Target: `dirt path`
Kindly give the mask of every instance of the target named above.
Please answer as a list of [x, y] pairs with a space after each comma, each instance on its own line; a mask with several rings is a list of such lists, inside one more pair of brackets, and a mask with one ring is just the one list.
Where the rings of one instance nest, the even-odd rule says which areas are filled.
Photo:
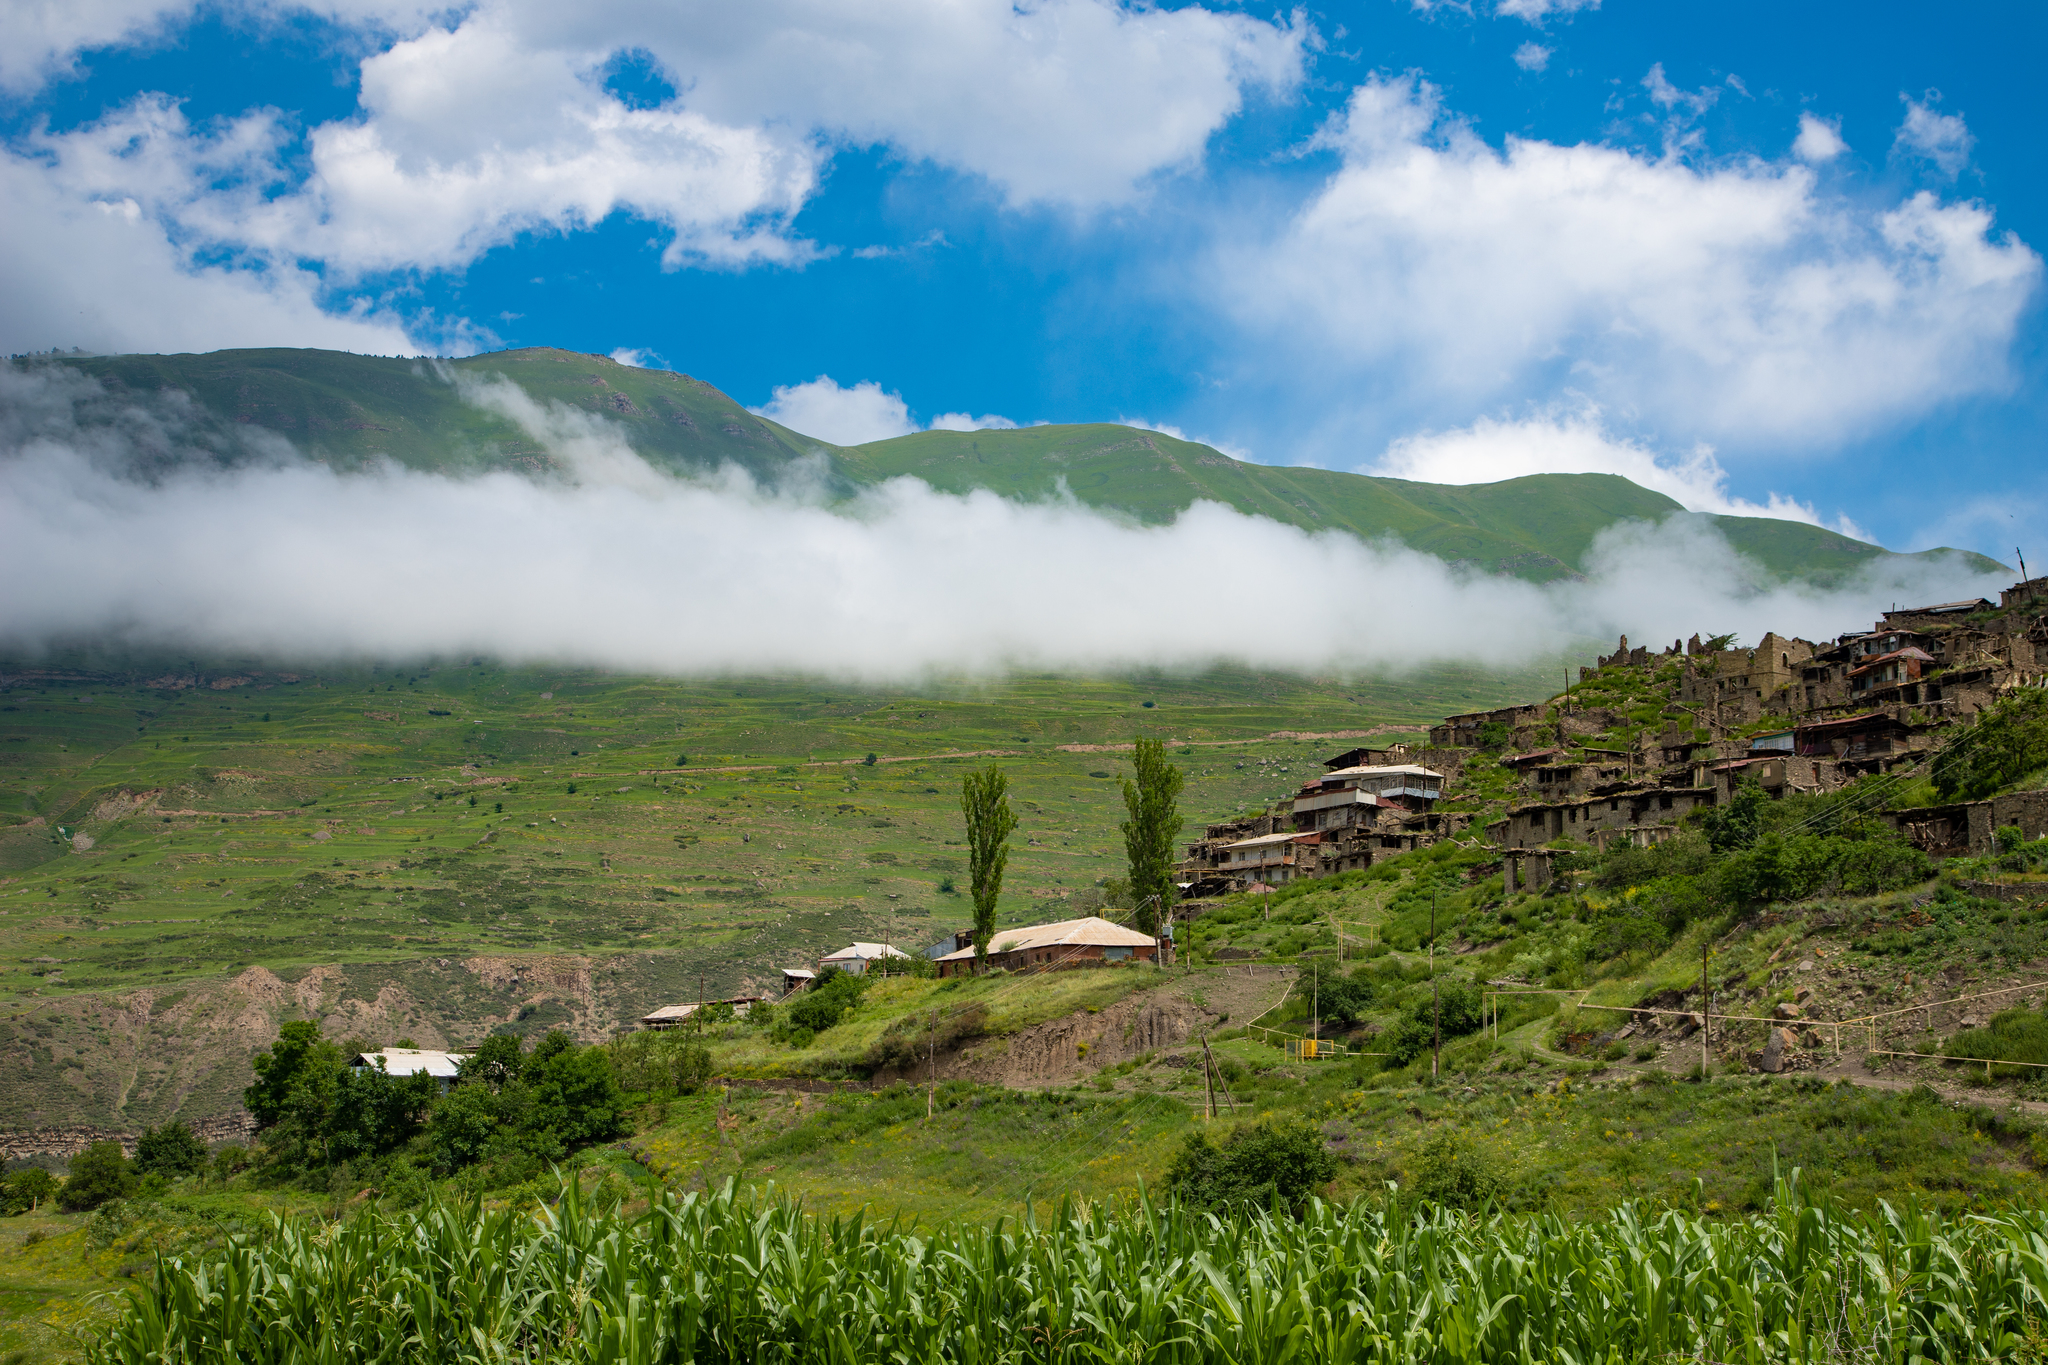
[[1267, 964], [1232, 964], [1197, 972], [1117, 1002], [1095, 1013], [1079, 1012], [1002, 1037], [971, 1044], [937, 1063], [940, 1076], [1016, 1088], [1035, 1088], [1072, 1083], [1118, 1063], [1194, 1042], [1206, 1031], [1256, 1016], [1283, 998], [1295, 979], [1294, 968]]
[[[1872, 1073], [1855, 1068], [1851, 1056], [1845, 1052], [1842, 1057], [1822, 1066], [1781, 1073], [1788, 1076], [1810, 1075], [1829, 1081], [1843, 1081], [1854, 1086], [1893, 1092], [1907, 1092], [1924, 1085], [1950, 1103], [2013, 1106], [2032, 1113], [2048, 1113], [2048, 1102], [2022, 1100], [2001, 1092], [1988, 1092], [1927, 1079]], [[1685, 1069], [1652, 1062], [1615, 1061], [1596, 1063], [1611, 1071], [1633, 1074], [1660, 1072], [1670, 1075], [1683, 1075]], [[1532, 1040], [1529, 1045], [1532, 1054], [1556, 1063], [1586, 1065], [1591, 1060], [1558, 1052]]]

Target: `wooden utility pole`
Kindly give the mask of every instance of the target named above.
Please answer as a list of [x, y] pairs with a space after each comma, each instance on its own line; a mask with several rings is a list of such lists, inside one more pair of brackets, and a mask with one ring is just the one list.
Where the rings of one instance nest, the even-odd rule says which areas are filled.
[[[1319, 1039], [1319, 964], [1312, 964], [1312, 1018], [1311, 1029], [1312, 1039]], [[1311, 1056], [1315, 1055], [1315, 1050], [1312, 1045]]]
[[930, 1069], [928, 1092], [927, 1118], [929, 1122], [933, 1116], [936, 1074], [935, 1065], [935, 1033], [939, 1015], [936, 1009], [932, 1012], [928, 1034], [928, 1053]]
[[1204, 1058], [1204, 1079], [1207, 1121], [1212, 1121], [1216, 1116], [1216, 1110], [1212, 1077], [1213, 1063], [1204, 1034], [1203, 1038]]
[[1432, 1048], [1432, 1078], [1436, 1079], [1440, 1074], [1440, 991], [1434, 972], [1434, 950], [1437, 933], [1437, 889], [1432, 886], [1429, 970], [1432, 989], [1433, 1039]]
[[[1228, 1089], [1227, 1079], [1221, 1076], [1220, 1067], [1215, 1064], [1204, 1032], [1202, 1036], [1202, 1043], [1205, 1059], [1205, 1076], [1213, 1074], [1215, 1078], [1215, 1084], [1221, 1088], [1233, 1114], [1235, 1110], [1234, 1096]], [[1215, 1116], [1213, 1092], [1210, 1099], [1211, 1117]]]
[[1702, 1080], [1706, 1078], [1709, 1061], [1709, 1049], [1711, 1029], [1711, 992], [1709, 974], [1709, 959], [1710, 945], [1708, 940], [1703, 937], [1702, 950], [1702, 1058], [1701, 1062]]
[[701, 1037], [705, 1002], [705, 975], [700, 972], [700, 988], [698, 1006], [696, 1013], [697, 1031]]

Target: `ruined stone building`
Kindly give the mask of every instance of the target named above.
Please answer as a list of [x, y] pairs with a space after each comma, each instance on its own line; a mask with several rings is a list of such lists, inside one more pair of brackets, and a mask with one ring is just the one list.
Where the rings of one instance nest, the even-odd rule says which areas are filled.
[[[1429, 845], [1466, 827], [1469, 815], [1434, 812], [1445, 791], [1445, 775], [1417, 764], [1327, 766], [1324, 774], [1305, 783], [1295, 795], [1257, 817], [1207, 826], [1203, 838], [1189, 845], [1178, 879], [1191, 894], [1213, 894], [1363, 869], [1377, 859]], [[1360, 755], [1355, 751], [1330, 761], [1336, 763]]]
[[[2013, 585], [1997, 607], [1982, 599], [1891, 610], [1872, 627], [1819, 643], [1767, 633], [1754, 648], [1711, 648], [1697, 636], [1654, 652], [1626, 640], [1580, 679], [1621, 668], [1646, 669], [1644, 694], [1664, 697], [1665, 728], [1657, 732], [1631, 719], [1632, 703], [1611, 709], [1565, 694], [1549, 701], [1450, 716], [1429, 731], [1429, 748], [1357, 748], [1327, 759], [1324, 773], [1266, 811], [1209, 827], [1188, 848], [1179, 879], [1188, 894], [1208, 895], [1341, 873], [1466, 832], [1471, 814], [1437, 809], [1448, 791], [1483, 764], [1506, 769], [1514, 781], [1506, 815], [1485, 825], [1485, 838], [1502, 851], [1509, 887], [1541, 885], [1550, 877], [1547, 846], [1561, 839], [1603, 850], [1621, 842], [1647, 846], [1672, 836], [1687, 815], [1725, 801], [1751, 780], [1773, 797], [1835, 790], [1862, 779], [1912, 768], [2008, 692], [2048, 681], [2048, 576]], [[2048, 793], [2021, 793], [1989, 801], [1892, 813], [1888, 818], [1929, 853], [1988, 852], [1998, 827], [2017, 826], [2030, 837], [2048, 833]]]

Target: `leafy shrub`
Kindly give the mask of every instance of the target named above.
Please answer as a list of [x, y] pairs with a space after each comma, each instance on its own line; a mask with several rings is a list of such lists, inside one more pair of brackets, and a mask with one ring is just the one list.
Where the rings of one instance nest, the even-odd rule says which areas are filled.
[[1264, 1120], [1231, 1133], [1219, 1148], [1200, 1130], [1189, 1133], [1167, 1168], [1163, 1180], [1168, 1190], [1186, 1204], [1208, 1209], [1237, 1211], [1261, 1209], [1277, 1212], [1296, 1210], [1320, 1187], [1336, 1177], [1336, 1163], [1315, 1127], [1303, 1121]]
[[208, 1157], [204, 1143], [181, 1120], [173, 1120], [162, 1125], [146, 1129], [138, 1140], [134, 1165], [138, 1173], [143, 1175], [158, 1174], [171, 1178], [193, 1175], [205, 1169]]
[[1995, 1014], [1986, 1026], [1957, 1033], [1944, 1050], [1947, 1056], [1970, 1059], [2048, 1064], [2048, 1011], [2039, 1012], [2018, 1008]]
[[2048, 763], [2048, 690], [2032, 688], [2015, 692], [1984, 713], [1962, 739], [1936, 757], [1933, 768], [1934, 783], [1945, 800], [1977, 800], [1987, 798]]
[[892, 1022], [870, 1048], [863, 1062], [871, 1069], [909, 1070], [924, 1064], [934, 1051], [947, 1051], [980, 1036], [985, 1032], [989, 1011], [977, 1001], [957, 1011], [942, 1013], [935, 1025], [929, 1015], [909, 1015]]
[[108, 1202], [132, 1197], [138, 1186], [137, 1176], [117, 1142], [98, 1140], [70, 1159], [68, 1176], [59, 1193], [59, 1205], [70, 1212], [97, 1209]]
[[1462, 1209], [1476, 1209], [1505, 1198], [1510, 1185], [1489, 1157], [1449, 1128], [1440, 1126], [1425, 1142], [1416, 1157], [1414, 1187], [1416, 1194], [1426, 1201]]
[[1661, 952], [1670, 942], [1670, 933], [1658, 919], [1634, 910], [1626, 910], [1597, 919], [1587, 951], [1590, 959], [1603, 960], [1638, 951]]
[[42, 1167], [28, 1166], [7, 1175], [4, 1184], [0, 1184], [0, 1208], [10, 1215], [32, 1212], [48, 1202], [58, 1193], [59, 1185], [55, 1177]]
[[1389, 1055], [1388, 1066], [1406, 1065], [1430, 1050], [1439, 1027], [1443, 1041], [1447, 1041], [1476, 1032], [1483, 1021], [1483, 1000], [1480, 989], [1474, 984], [1457, 977], [1440, 977], [1437, 981], [1437, 999], [1433, 1002], [1426, 988], [1404, 1019], [1380, 1038]]
[[1299, 982], [1296, 989], [1299, 994], [1307, 995], [1314, 990], [1321, 1019], [1348, 1026], [1357, 1023], [1374, 1004], [1375, 992], [1372, 982], [1360, 971], [1348, 976], [1330, 976], [1311, 988], [1307, 979]]
[[843, 1016], [857, 1004], [866, 984], [864, 977], [849, 974], [828, 966], [785, 1010], [786, 1028], [804, 1030], [812, 1034], [824, 1032], [837, 1024]]
[[1869, 895], [1914, 885], [1932, 876], [1932, 864], [1924, 853], [1894, 837], [1852, 838], [1830, 835], [1802, 834], [1786, 837], [1771, 835], [1740, 855], [1730, 858], [1718, 873], [1720, 900], [1738, 906], [1759, 902], [1790, 902], [1822, 894]]

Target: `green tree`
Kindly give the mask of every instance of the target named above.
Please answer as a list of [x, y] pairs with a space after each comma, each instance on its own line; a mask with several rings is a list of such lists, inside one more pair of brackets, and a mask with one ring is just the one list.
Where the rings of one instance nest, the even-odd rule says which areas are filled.
[[117, 1142], [100, 1141], [93, 1143], [69, 1160], [69, 1175], [59, 1194], [59, 1205], [68, 1211], [84, 1211], [94, 1209], [112, 1200], [126, 1198], [134, 1194], [138, 1183], [136, 1175]]
[[520, 1040], [516, 1035], [492, 1034], [457, 1066], [458, 1079], [463, 1082], [480, 1081], [495, 1090], [518, 1078], [525, 1063]]
[[1980, 716], [1975, 726], [1938, 755], [1933, 765], [1933, 780], [1944, 800], [1978, 800], [1987, 798], [2048, 764], [2048, 690], [2032, 688], [2015, 692]]
[[38, 1166], [28, 1166], [9, 1174], [4, 1182], [4, 1195], [0, 1195], [0, 1203], [4, 1203], [5, 1212], [11, 1215], [33, 1212], [56, 1195], [59, 1189], [58, 1180], [48, 1171]]
[[162, 1125], [146, 1129], [138, 1140], [135, 1161], [136, 1170], [142, 1175], [159, 1174], [171, 1178], [192, 1175], [204, 1170], [208, 1157], [205, 1145], [184, 1122], [175, 1119]]
[[337, 1162], [384, 1155], [406, 1144], [422, 1128], [439, 1091], [436, 1080], [425, 1073], [394, 1077], [378, 1069], [344, 1070], [337, 1077], [330, 1120], [325, 1133], [328, 1155]]
[[[607, 1054], [600, 1047], [576, 1048], [563, 1034], [551, 1034], [539, 1046], [523, 1080], [533, 1096], [532, 1127], [547, 1133], [564, 1149], [618, 1137], [626, 1131], [624, 1114], [626, 1103]], [[549, 1049], [549, 1039], [561, 1037], [563, 1046]]]
[[1007, 862], [1007, 840], [1018, 824], [1007, 800], [1007, 778], [999, 766], [991, 763], [987, 768], [964, 776], [961, 802], [968, 842], [970, 891], [974, 909], [974, 945], [977, 970], [985, 966], [988, 945], [993, 936], [998, 899]]
[[327, 1138], [345, 1065], [337, 1045], [324, 1038], [316, 1021], [295, 1021], [284, 1024], [273, 1047], [252, 1059], [258, 1079], [244, 1090], [244, 1103], [254, 1117], [266, 1151], [281, 1164], [303, 1170], [329, 1161]]
[[1178, 897], [1173, 878], [1176, 842], [1183, 823], [1176, 804], [1184, 782], [1184, 771], [1168, 763], [1162, 741], [1140, 737], [1134, 745], [1133, 764], [1136, 779], [1124, 779], [1122, 789], [1128, 817], [1120, 826], [1124, 838], [1131, 890], [1135, 904], [1135, 925], [1142, 933], [1157, 934], [1161, 913]]
[[1711, 847], [1718, 853], [1736, 852], [1754, 845], [1765, 828], [1771, 799], [1755, 778], [1744, 778], [1726, 806], [1709, 809], [1703, 818], [1703, 826]]

